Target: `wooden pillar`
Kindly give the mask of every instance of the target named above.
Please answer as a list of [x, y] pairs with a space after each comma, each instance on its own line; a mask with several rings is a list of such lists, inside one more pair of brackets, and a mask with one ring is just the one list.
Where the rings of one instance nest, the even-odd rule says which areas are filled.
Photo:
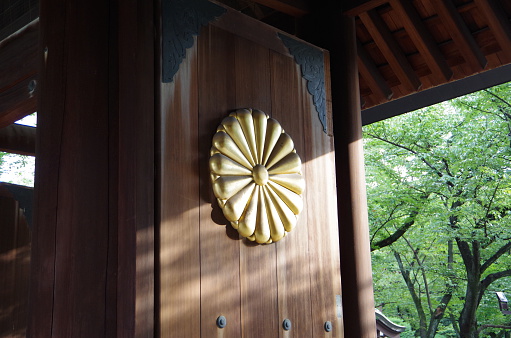
[[337, 17], [334, 36], [341, 36], [331, 48], [331, 65], [333, 114], [336, 160], [340, 247], [341, 259], [341, 276], [343, 295], [343, 311], [345, 326], [345, 337], [361, 337], [374, 338], [376, 333], [368, 223], [364, 167], [358, 75], [354, 19], [346, 17]]
[[153, 336], [154, 300], [153, 238], [154, 228], [154, 49], [153, 2], [142, 0], [121, 1], [111, 0], [42, 0], [40, 6], [40, 43], [38, 53], [40, 59], [35, 191], [35, 219], [33, 239], [28, 337], [108, 337]]
[[344, 337], [374, 338], [376, 334], [376, 322], [375, 318], [367, 208], [363, 152], [362, 128], [357, 60], [357, 50], [354, 19], [342, 15], [342, 1], [323, 0], [318, 2], [312, 14], [303, 20], [301, 36], [306, 40], [330, 51], [330, 72], [332, 87], [333, 135], [334, 133], [339, 231], [343, 315], [344, 327]]

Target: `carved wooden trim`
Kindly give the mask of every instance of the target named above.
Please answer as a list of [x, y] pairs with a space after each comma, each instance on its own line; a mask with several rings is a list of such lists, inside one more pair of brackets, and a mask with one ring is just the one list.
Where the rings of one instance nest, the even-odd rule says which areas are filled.
[[225, 8], [212, 3], [206, 0], [162, 0], [162, 81], [166, 83], [172, 82], [173, 76], [177, 73], [180, 64], [185, 57], [187, 49], [192, 47], [194, 43], [194, 36], [199, 35], [200, 28], [206, 25], [211, 21], [225, 13]]
[[307, 89], [313, 98], [313, 102], [317, 112], [325, 133], [327, 132], [326, 109], [325, 73], [324, 68], [324, 57], [323, 53], [320, 49], [294, 39], [279, 33], [278, 35], [288, 49], [290, 53], [294, 58], [297, 64], [300, 65], [302, 76], [307, 82]]

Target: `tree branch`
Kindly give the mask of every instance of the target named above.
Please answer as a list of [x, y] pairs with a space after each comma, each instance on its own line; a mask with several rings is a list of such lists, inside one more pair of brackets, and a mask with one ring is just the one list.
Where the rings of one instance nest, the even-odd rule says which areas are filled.
[[[385, 142], [392, 145], [405, 150], [415, 155], [424, 163], [431, 169], [440, 177], [443, 177], [443, 173], [440, 171], [425, 159], [421, 156], [421, 154], [414, 150], [410, 148], [395, 142], [386, 139], [373, 134], [368, 133], [368, 135], [383, 142]], [[446, 182], [449, 184], [453, 185], [452, 182]]]
[[501, 325], [483, 324], [485, 325], [481, 325], [477, 330], [477, 333], [479, 333], [483, 330], [487, 328], [496, 328], [507, 329], [511, 329], [511, 326]]
[[430, 313], [432, 313], [433, 309], [430, 296], [429, 285], [426, 276], [425, 270], [423, 264], [421, 264], [425, 261], [421, 261], [418, 255], [418, 248], [416, 251], [415, 249], [410, 242], [404, 235], [403, 238], [406, 242], [408, 246], [412, 251], [415, 259], [419, 265], [419, 268], [421, 272], [425, 290], [428, 306]]
[[457, 245], [463, 260], [465, 267], [467, 271], [467, 274], [469, 274], [473, 271], [469, 271], [472, 265], [473, 260], [473, 256], [469, 246], [467, 242], [466, 241], [462, 241], [460, 238], [456, 238]]
[[484, 293], [490, 284], [497, 280], [502, 278], [511, 276], [511, 269], [507, 269], [509, 270], [506, 270], [495, 273], [490, 274], [483, 279], [480, 283], [479, 302], [481, 300]]
[[419, 318], [420, 326], [420, 330], [425, 333], [427, 329], [426, 324], [426, 317], [420, 298], [415, 289], [412, 280], [411, 282], [409, 271], [405, 269], [402, 261], [401, 257], [398, 252], [394, 251], [394, 255], [409, 291], [415, 305]]
[[407, 221], [392, 234], [384, 239], [379, 241], [374, 244], [371, 244], [371, 252], [382, 248], [391, 245], [404, 235], [409, 228], [415, 223], [415, 218], [418, 214], [418, 210], [413, 210], [410, 215], [407, 219]]
[[398, 207], [399, 207], [403, 204], [401, 203], [399, 203], [394, 206], [389, 214], [388, 218], [379, 226], [373, 234], [370, 240], [370, 243], [372, 243], [376, 235], [389, 221], [394, 219], [393, 216]]
[[509, 250], [511, 249], [511, 241], [510, 241], [504, 245], [498, 250], [488, 259], [485, 261], [481, 267], [481, 273], [485, 273], [483, 272], [488, 268], [499, 258], [505, 253]]
[[511, 108], [511, 104], [507, 101], [503, 99], [499, 96], [495, 94], [489, 90], [488, 89], [484, 89], [485, 92], [492, 96], [506, 105]]

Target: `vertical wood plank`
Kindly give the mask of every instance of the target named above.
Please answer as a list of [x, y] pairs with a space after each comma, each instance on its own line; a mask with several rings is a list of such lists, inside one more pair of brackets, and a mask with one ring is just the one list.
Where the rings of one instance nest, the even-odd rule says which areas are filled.
[[[73, 335], [103, 337], [106, 330], [106, 287], [108, 256], [109, 209], [108, 198], [109, 153], [108, 144], [108, 60], [103, 52], [109, 49], [109, 38], [107, 34], [109, 22], [109, 4], [99, 1], [86, 2], [66, 2], [68, 20], [66, 20], [66, 69], [65, 106], [63, 111], [50, 113], [63, 114], [60, 172], [57, 187], [58, 203], [56, 233], [54, 308], [52, 334], [57, 337]], [[44, 116], [49, 112], [43, 111], [40, 115]], [[92, 20], [95, 24], [89, 25]]]
[[253, 108], [261, 110], [271, 115], [271, 98], [269, 50], [246, 39], [238, 37], [235, 44], [236, 56], [235, 66], [236, 74], [236, 102], [237, 108]]
[[[34, 238], [30, 297], [29, 336], [69, 336], [98, 337], [135, 334], [135, 325], [136, 295], [144, 292], [145, 333], [136, 335], [153, 334], [151, 304], [153, 294], [151, 277], [140, 286], [142, 276], [152, 275], [152, 263], [153, 171], [154, 71], [152, 2], [132, 1], [120, 9], [116, 0], [83, 2], [77, 1], [45, 0], [41, 3], [41, 45], [39, 51], [41, 62], [36, 181]], [[145, 242], [137, 242], [137, 230], [152, 228], [143, 235]], [[142, 259], [137, 262], [137, 248], [143, 251]], [[144, 16], [145, 20], [133, 20], [133, 15]]]
[[119, 106], [116, 110], [118, 114], [118, 149], [113, 149], [119, 153], [118, 190], [118, 202], [114, 204], [119, 218], [118, 237], [117, 300], [118, 305], [117, 336], [153, 337], [154, 333], [154, 167], [154, 121], [155, 117], [154, 64], [154, 50], [153, 1], [133, 0], [118, 6], [119, 13], [118, 45], [119, 70], [118, 79]]
[[16, 312], [20, 309], [16, 297], [16, 287], [17, 243], [18, 211], [19, 207], [17, 201], [10, 197], [4, 196], [0, 196], [0, 336], [5, 337], [24, 333], [18, 331], [15, 321]]
[[30, 275], [30, 264], [31, 242], [30, 233], [27, 222], [22, 209], [18, 208], [18, 222], [15, 230], [16, 232], [15, 263], [14, 280], [15, 282], [13, 295], [16, 305], [14, 309], [12, 328], [21, 336], [26, 336], [28, 308], [28, 295]]
[[[276, 245], [257, 245], [246, 240], [242, 240], [240, 248], [241, 315], [243, 337], [271, 337], [277, 334], [279, 327], [277, 291], [276, 262]], [[260, 109], [271, 115], [271, 94], [269, 49], [265, 48], [238, 37], [235, 44], [236, 58], [235, 62], [236, 76], [236, 103], [239, 108], [248, 107]]]
[[109, 224], [108, 219], [108, 59], [108, 37], [109, 4], [100, 1], [84, 2], [48, 1], [41, 3], [41, 12], [46, 14], [45, 20], [41, 19], [42, 35], [42, 48], [47, 47], [46, 59], [42, 51], [41, 102], [39, 109], [39, 160], [36, 171], [36, 208], [34, 264], [32, 276], [31, 336], [104, 336], [107, 324], [105, 320], [105, 291]]
[[199, 225], [200, 217], [198, 151], [198, 109], [197, 48], [196, 44], [188, 52], [172, 82], [161, 85], [161, 149], [160, 188], [160, 331], [161, 337], [200, 337], [200, 274]]
[[53, 1], [48, 0], [40, 2], [40, 45], [37, 53], [40, 72], [39, 77], [38, 122], [36, 158], [34, 207], [35, 212], [32, 239], [32, 246], [31, 271], [29, 320], [26, 334], [31, 337], [51, 337], [53, 321], [53, 297], [55, 274], [55, 243], [58, 197], [56, 188], [58, 183], [59, 173], [57, 169], [60, 165], [61, 157], [62, 127], [64, 115], [64, 98], [66, 94], [65, 83], [66, 56], [64, 48], [66, 9], [65, 1]]
[[[305, 192], [307, 200], [307, 219], [309, 230], [309, 250], [310, 266], [313, 337], [342, 337], [342, 328], [337, 316], [336, 303], [336, 295], [341, 295], [340, 273], [339, 238], [337, 227], [336, 185], [335, 174], [333, 139], [323, 132], [322, 127], [317, 117], [317, 113], [310, 97], [305, 97], [303, 110], [309, 112], [305, 119], [305, 134], [307, 138], [305, 144], [306, 161], [305, 166], [307, 188]], [[324, 327], [325, 321], [330, 321], [333, 325], [333, 331], [326, 333]]]
[[[311, 311], [309, 263], [309, 238], [307, 218], [307, 200], [304, 200], [304, 208], [299, 217], [296, 227], [284, 238], [275, 244], [277, 248], [277, 268], [279, 315], [279, 325], [285, 319], [289, 319], [293, 325], [291, 331], [285, 331], [279, 326], [280, 337], [290, 337], [295, 336], [312, 337], [312, 326], [311, 319], [313, 315]], [[303, 161], [305, 160], [304, 120], [303, 102], [304, 95], [309, 95], [303, 85], [299, 67], [292, 58], [276, 53], [271, 53], [272, 95], [272, 116], [279, 121], [285, 130], [293, 139], [296, 151]], [[305, 166], [302, 166], [302, 173], [306, 178]], [[305, 193], [302, 197], [305, 199]]]
[[[200, 190], [201, 199], [200, 204], [200, 246], [201, 268], [201, 337], [241, 337], [240, 290], [240, 242], [238, 234], [223, 216], [212, 190], [209, 171], [209, 161], [212, 138], [222, 119], [227, 116], [228, 112], [235, 110], [236, 88], [234, 61], [234, 36], [215, 26], [211, 26], [202, 30], [198, 40], [199, 58], [199, 136]], [[226, 316], [227, 326], [222, 329], [217, 328], [216, 319], [221, 315]]]

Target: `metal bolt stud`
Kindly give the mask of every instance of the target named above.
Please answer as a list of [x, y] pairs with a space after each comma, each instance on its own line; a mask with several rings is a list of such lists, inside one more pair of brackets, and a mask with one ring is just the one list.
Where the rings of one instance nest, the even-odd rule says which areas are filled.
[[28, 90], [30, 94], [33, 94], [35, 90], [37, 85], [37, 81], [35, 80], [31, 80], [28, 85]]
[[289, 319], [285, 319], [282, 324], [284, 330], [287, 331], [291, 330], [292, 325], [290, 320]]
[[227, 324], [226, 317], [224, 316], [219, 316], [216, 321], [216, 324], [218, 328], [224, 328]]
[[330, 321], [326, 321], [324, 325], [324, 328], [326, 332], [331, 332], [333, 328], [332, 323]]

